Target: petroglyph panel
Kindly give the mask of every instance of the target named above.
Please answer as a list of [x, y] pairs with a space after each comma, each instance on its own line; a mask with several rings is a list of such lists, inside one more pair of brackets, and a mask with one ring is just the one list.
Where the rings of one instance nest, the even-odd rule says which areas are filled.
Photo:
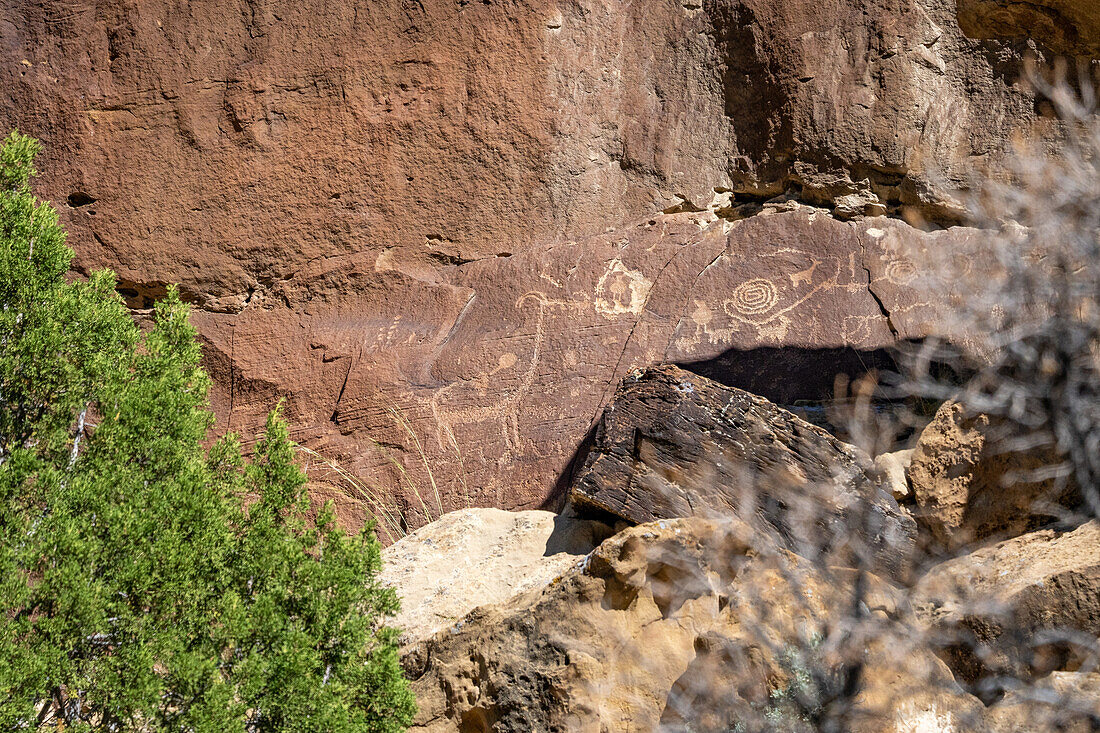
[[[692, 214], [662, 215], [611, 233], [502, 258], [490, 258], [453, 268], [446, 283], [431, 283], [393, 271], [363, 276], [352, 262], [335, 272], [322, 268], [286, 282], [265, 298], [272, 307], [247, 310], [216, 344], [236, 386], [233, 395], [215, 395], [232, 414], [258, 419], [260, 409], [301, 382], [314, 384], [312, 401], [296, 397], [287, 405], [300, 424], [312, 422], [323, 428], [294, 435], [297, 440], [336, 455], [348, 471], [391, 487], [415, 509], [409, 486], [439, 486], [446, 509], [468, 505], [536, 507], [548, 496], [621, 378], [635, 368], [671, 361], [682, 363], [712, 360], [754, 348], [797, 346], [811, 353], [847, 346], [868, 350], [890, 345], [895, 338], [870, 288], [881, 288], [885, 306], [900, 313], [905, 337], [918, 333], [917, 317], [934, 319], [930, 298], [919, 297], [920, 265], [900, 243], [914, 230], [878, 220], [879, 236], [870, 236], [863, 224], [846, 223], [804, 210], [760, 217], [736, 224]], [[796, 360], [776, 359], [767, 379], [802, 384], [807, 370], [823, 372], [833, 367], [805, 356]], [[346, 297], [313, 300], [302, 315], [277, 306], [282, 292], [301, 297], [319, 277]], [[263, 354], [233, 355], [233, 338], [261, 342], [272, 332], [292, 334]], [[396, 424], [391, 409], [400, 410], [412, 432]], [[933, 243], [949, 250], [955, 233]]]
[[879, 348], [893, 341], [885, 318], [868, 290], [868, 274], [863, 264], [859, 242], [850, 225], [827, 218], [795, 213], [741, 222], [729, 231], [724, 251], [699, 276], [690, 288], [690, 305], [680, 319], [668, 354], [673, 361], [693, 361], [710, 358], [728, 349], [747, 349], [785, 345], [818, 348], [850, 346], [863, 349]]
[[942, 231], [921, 232], [895, 220], [883, 220], [870, 223], [853, 224], [865, 253], [864, 259], [870, 278], [870, 287], [891, 317], [891, 323], [900, 338], [921, 338], [931, 333], [962, 338], [946, 316], [956, 307], [982, 289], [993, 273], [985, 270], [994, 263], [979, 253], [988, 246], [987, 235], [976, 229], [957, 227]]

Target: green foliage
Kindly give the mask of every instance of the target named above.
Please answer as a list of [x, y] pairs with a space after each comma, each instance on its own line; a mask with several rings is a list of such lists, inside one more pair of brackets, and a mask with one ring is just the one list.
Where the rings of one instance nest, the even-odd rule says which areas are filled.
[[312, 525], [305, 520], [304, 476], [295, 463], [286, 425], [275, 409], [250, 462], [232, 435], [204, 449], [212, 418], [207, 405], [208, 382], [185, 304], [174, 289], [156, 306], [153, 329], [142, 337], [116, 293], [113, 274], [101, 271], [83, 283], [65, 280], [72, 256], [53, 208], [34, 199], [28, 185], [38, 144], [14, 132], [0, 147], [0, 594], [0, 729], [251, 731], [400, 731], [409, 723], [415, 707], [397, 661], [396, 632], [381, 623], [398, 608], [395, 594], [375, 581], [380, 565], [379, 545], [370, 527], [353, 537], [337, 529], [327, 506]]
[[825, 640], [821, 634], [813, 633], [806, 638], [784, 645], [778, 652], [776, 659], [779, 684], [770, 691], [766, 703], [755, 705], [759, 717], [746, 716], [747, 720], [739, 720], [731, 726], [730, 733], [748, 733], [752, 731], [768, 731], [772, 733], [812, 733], [816, 731], [847, 730], [833, 721], [835, 703], [843, 697], [843, 668], [827, 659], [823, 647]]
[[828, 682], [831, 675], [822, 680], [821, 675], [822, 670], [828, 670], [828, 666], [819, 657], [820, 637], [814, 636], [804, 645], [787, 644], [778, 656], [779, 667], [787, 680], [783, 685], [771, 691], [768, 705], [765, 711], [765, 718], [776, 731], [792, 731], [817, 730], [815, 724], [824, 711], [827, 695], [822, 683]]

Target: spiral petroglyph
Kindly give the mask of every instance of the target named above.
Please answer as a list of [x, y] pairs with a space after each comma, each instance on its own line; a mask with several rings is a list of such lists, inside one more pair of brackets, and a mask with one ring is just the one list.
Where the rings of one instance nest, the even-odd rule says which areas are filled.
[[886, 278], [892, 282], [901, 285], [907, 284], [914, 279], [917, 274], [917, 270], [915, 264], [910, 259], [904, 258], [900, 258], [891, 261], [886, 265], [885, 272]]
[[744, 282], [737, 286], [732, 296], [726, 303], [731, 308], [744, 315], [757, 315], [765, 312], [775, 306], [778, 300], [778, 294], [775, 286], [771, 281], [761, 278], [756, 278]]

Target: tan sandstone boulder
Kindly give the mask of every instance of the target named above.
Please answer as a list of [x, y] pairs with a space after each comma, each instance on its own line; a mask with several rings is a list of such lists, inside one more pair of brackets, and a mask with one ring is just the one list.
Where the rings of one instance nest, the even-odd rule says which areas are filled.
[[562, 575], [610, 533], [610, 528], [599, 522], [565, 518], [545, 511], [508, 512], [503, 510], [485, 508], [460, 510], [446, 514], [383, 550], [382, 582], [396, 588], [402, 603], [401, 611], [390, 624], [401, 629], [403, 643], [412, 643], [458, 621], [477, 606], [501, 603], [524, 591], [543, 587]]
[[987, 713], [987, 729], [992, 733], [1014, 733], [1018, 731], [1064, 731], [1068, 733], [1093, 733], [1100, 725], [1100, 674], [1056, 671], [1031, 686], [1010, 692], [1001, 701], [990, 707]]
[[1100, 634], [1100, 520], [1093, 520], [1068, 533], [1040, 530], [933, 566], [916, 586], [911, 603], [919, 619], [939, 636], [944, 656], [960, 678], [974, 684], [998, 674], [1025, 681], [1053, 670], [1075, 670], [1083, 664], [1096, 663], [1095, 645]]
[[843, 649], [854, 650], [866, 663], [862, 693], [848, 714], [851, 730], [888, 733], [925, 729], [911, 726], [929, 718], [963, 726], [981, 711], [980, 703], [957, 689], [946, 667], [913, 635], [898, 632], [897, 588], [871, 577], [850, 644], [835, 647], [837, 637], [817, 634], [839, 626], [831, 615], [851, 608], [852, 575], [814, 568], [798, 557], [764, 545], [742, 525], [696, 518], [661, 521], [627, 529], [612, 537], [557, 580], [500, 604], [480, 607], [460, 621], [407, 650], [404, 662], [420, 707], [413, 731], [494, 731], [500, 733], [539, 731], [631, 731], [726, 730], [739, 723], [754, 731], [777, 720], [801, 726], [794, 690], [805, 691], [805, 665], [833, 672], [843, 665]]
[[914, 451], [912, 448], [878, 455], [874, 458], [873, 472], [879, 480], [890, 492], [894, 499], [900, 503], [912, 498], [912, 492], [909, 486], [908, 472]]
[[1008, 428], [984, 415], [968, 414], [962, 404], [946, 401], [923, 431], [913, 452], [908, 474], [915, 504], [914, 516], [936, 543], [949, 549], [960, 547], [972, 542], [1016, 536], [1049, 521], [1055, 507], [1071, 503], [1075, 494], [1072, 487], [1059, 485], [1055, 479], [1036, 480], [1027, 473], [1053, 464], [1055, 459], [1048, 450], [1010, 451], [1005, 446]]

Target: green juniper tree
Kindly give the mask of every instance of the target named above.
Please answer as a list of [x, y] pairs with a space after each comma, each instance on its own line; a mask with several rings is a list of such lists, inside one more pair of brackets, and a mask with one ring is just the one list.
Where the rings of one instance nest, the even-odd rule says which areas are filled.
[[[416, 709], [397, 661], [396, 631], [381, 624], [398, 607], [394, 592], [378, 584], [379, 545], [369, 528], [351, 537], [336, 528], [328, 506], [312, 524], [305, 521], [304, 476], [294, 462], [286, 425], [275, 410], [249, 462], [232, 435], [204, 449], [212, 418], [207, 405], [208, 382], [185, 304], [174, 289], [155, 308], [154, 328], [143, 337], [116, 293], [111, 272], [72, 282], [66, 278], [72, 255], [51, 205], [35, 200], [28, 187], [38, 143], [13, 132], [0, 150], [0, 730], [361, 731], [403, 731]], [[257, 497], [247, 507], [240, 497]]]

